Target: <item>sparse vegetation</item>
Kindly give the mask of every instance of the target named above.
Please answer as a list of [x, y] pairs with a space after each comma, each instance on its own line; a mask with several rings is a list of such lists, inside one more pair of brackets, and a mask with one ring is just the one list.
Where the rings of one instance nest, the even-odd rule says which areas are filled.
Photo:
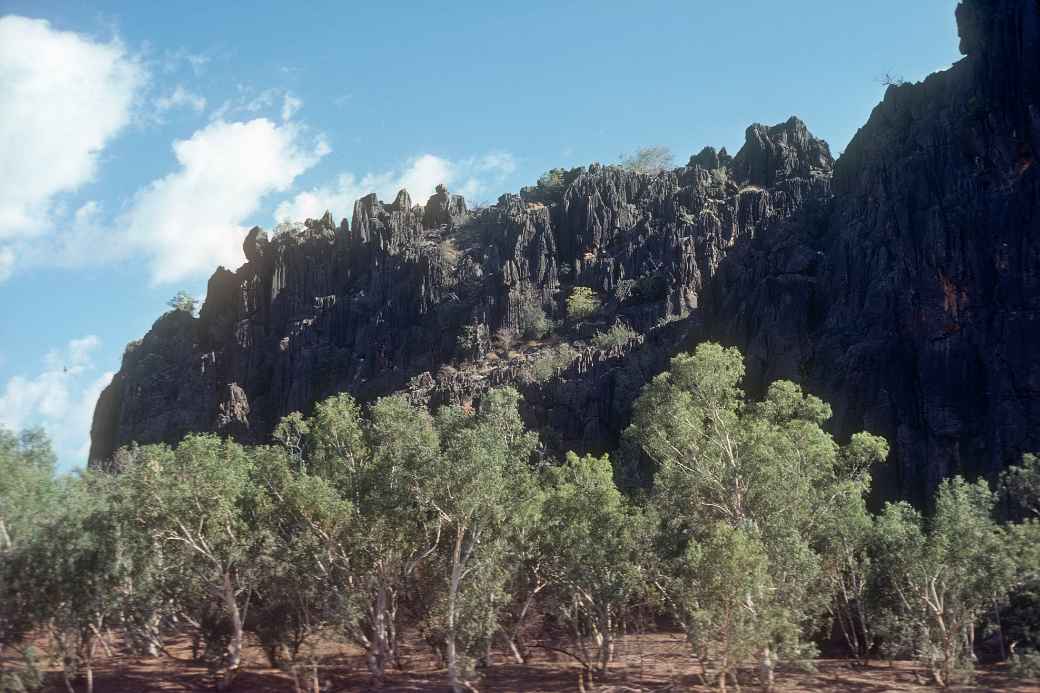
[[632, 154], [619, 156], [620, 165], [627, 170], [637, 173], [650, 174], [659, 173], [672, 167], [673, 163], [673, 156], [670, 150], [666, 147], [658, 145], [641, 148]]
[[540, 339], [546, 336], [554, 328], [552, 322], [548, 317], [540, 304], [532, 297], [528, 297], [525, 301], [521, 312], [520, 327], [523, 335], [528, 339]]
[[605, 331], [597, 332], [592, 339], [592, 344], [597, 348], [603, 350], [608, 350], [622, 346], [638, 336], [637, 332], [623, 323], [619, 322]]
[[579, 321], [587, 319], [595, 314], [601, 308], [601, 302], [599, 298], [590, 287], [580, 286], [575, 286], [571, 292], [567, 299], [567, 314], [570, 319], [574, 321]]
[[199, 301], [187, 291], [181, 290], [174, 297], [167, 301], [167, 305], [175, 311], [182, 311], [194, 315]]
[[568, 367], [578, 355], [578, 351], [566, 343], [542, 351], [532, 362], [530, 366], [530, 372], [532, 379], [536, 382], [545, 382], [552, 378], [560, 371]]
[[562, 197], [567, 187], [586, 169], [582, 167], [570, 169], [554, 168], [541, 175], [535, 186], [527, 186], [521, 189], [521, 196], [528, 202], [547, 204], [559, 201]]
[[[885, 440], [862, 432], [840, 445], [824, 428], [831, 407], [787, 381], [773, 382], [760, 402], [742, 392], [743, 362], [737, 350], [704, 343], [647, 384], [636, 403], [625, 447], [655, 464], [652, 487], [630, 497], [616, 485], [611, 458], [568, 454], [561, 463], [549, 459], [520, 416], [520, 395], [508, 387], [432, 413], [396, 395], [363, 407], [345, 393], [320, 402], [309, 417], [293, 412], [276, 427], [274, 445], [246, 446], [212, 435], [190, 435], [177, 444], [121, 448], [109, 471], [59, 478], [45, 436], [0, 432], [0, 680], [6, 690], [30, 690], [42, 684], [92, 688], [97, 659], [113, 648], [158, 657], [173, 634], [188, 639], [218, 688], [229, 689], [252, 662], [242, 652], [254, 641], [300, 692], [327, 690], [319, 644], [335, 638], [360, 649], [367, 681], [378, 686], [400, 666], [404, 634], [410, 633], [443, 663], [443, 679], [455, 693], [474, 689], [490, 669], [492, 648], [505, 647], [520, 666], [530, 660], [532, 641], [579, 664], [584, 678], [615, 676], [617, 649], [643, 615], [666, 615], [681, 627], [703, 678], [723, 691], [755, 675], [766, 690], [811, 659], [819, 626], [836, 622], [854, 657], [876, 652], [919, 659], [937, 684], [949, 686], [972, 667], [976, 636], [1000, 613], [998, 634], [1014, 675], [1036, 676], [1035, 586], [1040, 578], [1040, 526], [1030, 514], [1035, 502], [1034, 457], [1004, 475], [999, 496], [984, 483], [952, 478], [940, 484], [930, 517], [904, 503], [889, 504], [876, 516], [866, 506], [873, 468], [888, 455]], [[531, 367], [536, 379], [548, 379], [578, 354], [566, 344], [544, 351]], [[995, 516], [997, 498], [1021, 516], [1002, 523]], [[30, 643], [44, 633], [52, 657], [37, 658]]]

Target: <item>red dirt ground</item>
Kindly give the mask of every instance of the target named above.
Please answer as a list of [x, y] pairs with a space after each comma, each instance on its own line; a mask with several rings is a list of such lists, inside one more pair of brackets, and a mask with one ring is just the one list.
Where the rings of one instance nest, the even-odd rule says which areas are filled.
[[[698, 677], [699, 667], [691, 657], [681, 634], [660, 633], [628, 636], [618, 643], [616, 662], [609, 674], [585, 689], [589, 693], [630, 693], [708, 691]], [[172, 641], [167, 648], [172, 657], [144, 658], [100, 655], [95, 670], [96, 693], [137, 693], [214, 690], [213, 678], [204, 666], [191, 662], [189, 646], [184, 639]], [[909, 662], [876, 663], [868, 667], [857, 666], [847, 660], [825, 659], [816, 660], [816, 674], [784, 669], [778, 673], [775, 690], [787, 693], [806, 691], [833, 691], [849, 693], [878, 693], [932, 690], [922, 669]], [[539, 654], [527, 665], [517, 665], [499, 652], [495, 661], [474, 685], [482, 693], [500, 692], [531, 693], [579, 693], [579, 666], [563, 657]], [[368, 691], [372, 689], [359, 650], [325, 641], [321, 646], [319, 675], [323, 691]], [[421, 691], [446, 691], [445, 674], [430, 656], [429, 649], [412, 642], [402, 652], [406, 671], [388, 671], [383, 693], [409, 693]], [[292, 693], [293, 687], [289, 674], [270, 668], [260, 649], [250, 646], [246, 653], [246, 667], [235, 681], [234, 692]], [[1000, 667], [979, 668], [974, 684], [951, 687], [951, 691], [1013, 691], [1017, 693], [1040, 693], [1040, 683], [1011, 680]], [[750, 676], [744, 690], [758, 690]], [[65, 691], [56, 672], [57, 686], [47, 690]], [[76, 691], [85, 690], [81, 682]]]

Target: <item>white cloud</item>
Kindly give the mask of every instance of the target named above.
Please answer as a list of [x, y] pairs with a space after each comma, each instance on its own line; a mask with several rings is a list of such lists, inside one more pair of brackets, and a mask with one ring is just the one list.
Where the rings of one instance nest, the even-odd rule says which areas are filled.
[[275, 213], [276, 222], [297, 220], [320, 217], [326, 209], [340, 217], [349, 216], [357, 199], [374, 191], [383, 200], [392, 200], [400, 189], [407, 189], [414, 203], [425, 204], [438, 184], [443, 184], [471, 199], [486, 194], [517, 168], [511, 153], [493, 152], [483, 156], [454, 161], [429, 154], [416, 157], [408, 161], [401, 169], [367, 174], [360, 178], [350, 172], [340, 174], [334, 182], [302, 192], [279, 204]]
[[243, 224], [269, 193], [287, 191], [295, 179], [329, 151], [323, 139], [311, 144], [304, 143], [301, 128], [293, 123], [276, 124], [264, 117], [245, 122], [214, 121], [188, 139], [174, 142], [173, 147], [180, 169], [155, 181], [137, 193], [129, 211], [118, 219], [117, 225], [123, 228], [128, 248], [144, 253], [150, 260], [152, 278], [155, 283], [179, 281], [195, 274], [212, 271], [217, 263], [233, 268], [242, 262], [241, 242], [247, 230]]
[[237, 96], [224, 101], [210, 116], [211, 120], [225, 120], [233, 116], [254, 117], [259, 114], [270, 114], [272, 118], [281, 113], [282, 120], [289, 120], [302, 104], [300, 100], [287, 91], [274, 88], [270, 88], [259, 91], [248, 85], [236, 84]]
[[100, 151], [129, 123], [135, 98], [147, 79], [146, 72], [118, 41], [100, 43], [78, 34], [53, 29], [47, 21], [14, 16], [0, 17], [0, 138], [0, 239], [26, 238], [46, 232], [55, 195], [75, 189], [95, 178]]
[[283, 98], [283, 103], [281, 113], [282, 121], [289, 121], [298, 110], [302, 107], [303, 103], [301, 99], [294, 97], [291, 93], [286, 93]]
[[178, 71], [182, 63], [187, 64], [196, 76], [200, 75], [211, 61], [211, 57], [203, 53], [193, 53], [183, 48], [173, 51], [167, 51], [160, 63], [162, 70], [169, 73]]
[[100, 345], [100, 341], [94, 334], [72, 340], [60, 350], [53, 350], [44, 357], [44, 370], [32, 377], [21, 375], [11, 377], [0, 391], [0, 426], [16, 431], [31, 426], [41, 426], [47, 430], [62, 463], [68, 466], [85, 464], [89, 445], [89, 436], [94, 406], [101, 391], [111, 380], [113, 374], [109, 372], [98, 374], [91, 360], [92, 355]]
[[182, 85], [177, 85], [175, 89], [168, 95], [160, 96], [156, 101], [156, 109], [160, 115], [174, 109], [187, 107], [198, 113], [202, 112], [206, 106], [206, 99], [200, 95], [190, 92]]

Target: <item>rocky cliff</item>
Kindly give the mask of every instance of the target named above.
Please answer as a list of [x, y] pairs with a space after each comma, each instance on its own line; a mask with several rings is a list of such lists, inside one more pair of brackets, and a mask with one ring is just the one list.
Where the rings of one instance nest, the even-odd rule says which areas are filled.
[[[862, 428], [887, 436], [894, 444], [888, 492], [916, 498], [949, 472], [992, 473], [1040, 443], [1040, 360], [1032, 351], [1040, 336], [1040, 121], [1040, 3], [1035, 0], [966, 0], [956, 9], [964, 59], [918, 84], [893, 85], [838, 162], [797, 117], [772, 127], [752, 125], [737, 155], [706, 148], [681, 168], [650, 175], [601, 166], [551, 172], [536, 185], [476, 211], [442, 188], [424, 204], [415, 204], [403, 190], [389, 205], [370, 195], [356, 202], [350, 223], [326, 217], [271, 236], [255, 228], [244, 241], [247, 263], [234, 272], [217, 269], [198, 317], [176, 310], [161, 317], [142, 341], [128, 346], [121, 369], [98, 402], [92, 433], [91, 464], [102, 464], [117, 447], [132, 442], [174, 441], [189, 431], [219, 431], [246, 441], [265, 441], [280, 417], [342, 390], [366, 399], [401, 390], [426, 403], [472, 400], [488, 387], [512, 382], [524, 392], [527, 418], [554, 448], [607, 449], [616, 445], [637, 390], [677, 352], [709, 337], [744, 348], [752, 391], [778, 377], [794, 378], [836, 405], [834, 426], [839, 435]], [[603, 305], [585, 321], [565, 320], [564, 301], [575, 285], [593, 288]], [[611, 341], [589, 339], [620, 321], [636, 334]]]

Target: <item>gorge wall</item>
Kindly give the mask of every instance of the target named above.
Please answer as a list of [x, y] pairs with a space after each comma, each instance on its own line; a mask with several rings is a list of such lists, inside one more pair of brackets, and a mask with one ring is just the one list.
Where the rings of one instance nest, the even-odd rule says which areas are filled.
[[[190, 431], [216, 431], [250, 442], [265, 441], [281, 417], [343, 390], [365, 400], [400, 390], [428, 404], [470, 401], [489, 387], [513, 383], [525, 396], [525, 415], [551, 448], [601, 450], [615, 448], [637, 391], [677, 353], [708, 337], [741, 347], [747, 356], [749, 391], [758, 392], [773, 378], [791, 378], [835, 405], [834, 429], [840, 436], [864, 428], [891, 440], [893, 462], [883, 477], [887, 494], [919, 499], [948, 473], [992, 474], [1040, 444], [1040, 144], [1040, 0], [964, 0], [956, 10], [964, 59], [918, 84], [893, 85], [837, 162], [797, 117], [772, 127], [752, 125], [738, 154], [706, 148], [679, 169], [649, 175], [603, 166], [553, 172], [537, 185], [482, 209], [469, 210], [462, 198], [442, 190], [420, 205], [402, 191], [389, 205], [370, 195], [356, 201], [350, 223], [326, 217], [272, 236], [255, 228], [244, 241], [246, 264], [235, 271], [217, 269], [197, 318], [182, 310], [163, 314], [141, 341], [128, 346], [121, 369], [98, 400], [89, 463], [99, 466], [124, 444], [177, 440]], [[593, 318], [546, 331], [542, 321], [563, 321], [565, 299], [575, 285], [593, 288], [604, 304]], [[635, 337], [601, 350], [588, 338], [620, 320], [635, 330]]]

